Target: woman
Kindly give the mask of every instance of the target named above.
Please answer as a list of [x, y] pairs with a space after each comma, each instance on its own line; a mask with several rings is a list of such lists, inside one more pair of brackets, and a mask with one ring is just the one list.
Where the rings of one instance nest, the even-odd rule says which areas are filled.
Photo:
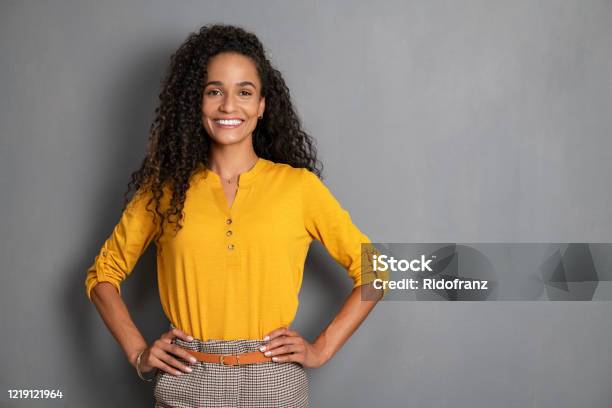
[[[191, 35], [173, 56], [153, 124], [146, 158], [129, 183], [122, 217], [87, 271], [86, 292], [140, 377], [148, 381], [155, 377], [154, 393], [157, 407], [218, 406], [265, 407], [308, 407], [307, 368], [325, 365], [363, 321], [382, 294], [370, 285], [376, 275], [367, 261], [375, 249], [321, 181], [313, 140], [302, 129], [281, 74], [272, 67], [257, 36], [233, 26], [212, 24]], [[330, 254], [347, 269], [355, 287], [333, 322], [311, 343], [289, 327], [295, 316], [306, 254], [312, 239], [320, 239]], [[149, 346], [131, 319], [120, 293], [120, 284], [129, 274], [140, 256], [152, 240], [156, 242], [159, 292], [163, 309], [171, 323], [170, 328]], [[359, 289], [368, 291], [368, 301], [362, 301]], [[136, 193], [130, 201], [127, 197], [132, 189]]]

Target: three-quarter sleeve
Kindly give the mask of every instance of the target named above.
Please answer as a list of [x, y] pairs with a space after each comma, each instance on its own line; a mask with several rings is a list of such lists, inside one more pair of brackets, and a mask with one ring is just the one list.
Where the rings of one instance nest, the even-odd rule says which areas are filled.
[[146, 249], [157, 232], [157, 226], [154, 215], [145, 208], [152, 194], [141, 189], [137, 192], [126, 206], [118, 222], [110, 235], [103, 244], [94, 260], [93, 264], [88, 268], [85, 283], [87, 296], [91, 301], [91, 291], [98, 282], [109, 282], [121, 293], [120, 286], [121, 282], [126, 279], [133, 269], [139, 258]]
[[302, 174], [302, 204], [305, 227], [312, 238], [320, 241], [332, 257], [347, 270], [349, 276], [353, 281], [353, 288], [373, 282], [377, 278], [385, 279], [386, 273], [373, 270], [372, 255], [379, 252], [368, 237], [353, 223], [348, 211], [343, 208], [324, 183], [320, 180], [316, 174], [304, 168]]

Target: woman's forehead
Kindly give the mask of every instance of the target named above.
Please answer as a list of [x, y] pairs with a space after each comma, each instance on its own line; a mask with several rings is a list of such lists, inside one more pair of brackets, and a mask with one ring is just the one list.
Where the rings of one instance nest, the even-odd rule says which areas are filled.
[[222, 53], [216, 55], [210, 59], [207, 67], [208, 79], [212, 81], [215, 80], [226, 82], [222, 79], [231, 80], [232, 83], [236, 82], [249, 81], [253, 82], [255, 80], [259, 81], [257, 69], [255, 64], [249, 57], [236, 53]]

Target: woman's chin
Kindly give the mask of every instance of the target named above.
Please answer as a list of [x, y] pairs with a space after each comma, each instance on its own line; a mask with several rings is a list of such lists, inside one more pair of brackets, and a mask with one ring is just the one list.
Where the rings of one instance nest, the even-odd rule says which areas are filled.
[[215, 135], [215, 137], [211, 137], [212, 142], [217, 145], [231, 145], [244, 143], [248, 138], [248, 136], [236, 135]]

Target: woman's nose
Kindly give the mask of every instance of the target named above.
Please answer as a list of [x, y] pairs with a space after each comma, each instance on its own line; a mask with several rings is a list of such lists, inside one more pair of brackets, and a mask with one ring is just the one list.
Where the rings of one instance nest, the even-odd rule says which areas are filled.
[[232, 112], [234, 109], [234, 101], [231, 95], [226, 95], [223, 99], [219, 109], [225, 112]]

